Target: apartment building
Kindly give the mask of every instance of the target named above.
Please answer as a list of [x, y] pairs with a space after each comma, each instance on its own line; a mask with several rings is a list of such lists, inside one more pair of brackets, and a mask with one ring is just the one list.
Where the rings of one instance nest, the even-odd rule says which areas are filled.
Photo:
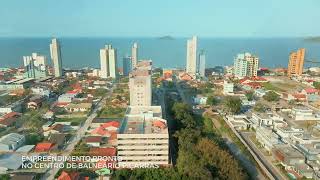
[[118, 162], [120, 167], [135, 167], [141, 165], [159, 165], [164, 166], [169, 164], [169, 136], [168, 132], [167, 121], [162, 118], [162, 113], [161, 106], [129, 106], [126, 112], [125, 118], [122, 123], [118, 134], [117, 135], [117, 146], [118, 154], [120, 161]]
[[288, 68], [287, 73], [288, 77], [297, 76], [301, 76], [303, 72], [304, 63], [305, 55], [305, 49], [303, 48], [296, 51], [297, 52], [292, 52], [289, 57]]
[[257, 76], [257, 72], [259, 67], [259, 58], [249, 53], [246, 53], [242, 54], [238, 54], [234, 61], [234, 75], [239, 78], [246, 77], [253, 77]]

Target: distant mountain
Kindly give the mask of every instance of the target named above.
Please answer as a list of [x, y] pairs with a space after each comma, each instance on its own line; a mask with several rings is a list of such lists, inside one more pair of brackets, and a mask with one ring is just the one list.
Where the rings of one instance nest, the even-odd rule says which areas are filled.
[[159, 37], [158, 39], [163, 40], [173, 40], [175, 39], [171, 36], [161, 36], [163, 37]]
[[320, 36], [315, 36], [317, 37], [309, 37], [305, 38], [305, 41], [316, 42], [320, 42]]

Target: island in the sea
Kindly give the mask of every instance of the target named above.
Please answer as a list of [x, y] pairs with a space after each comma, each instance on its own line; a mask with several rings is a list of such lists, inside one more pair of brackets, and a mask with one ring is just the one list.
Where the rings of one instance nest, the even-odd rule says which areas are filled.
[[309, 37], [305, 38], [305, 41], [314, 42], [319, 42], [320, 44], [320, 36], [316, 36], [312, 37]]
[[173, 40], [175, 39], [171, 36], [167, 35], [168, 36], [163, 36], [158, 38], [158, 39], [163, 40]]

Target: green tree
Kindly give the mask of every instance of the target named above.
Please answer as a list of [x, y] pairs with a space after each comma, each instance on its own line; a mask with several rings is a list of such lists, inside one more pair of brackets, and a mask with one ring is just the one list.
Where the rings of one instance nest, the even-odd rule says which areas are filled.
[[317, 89], [320, 90], [320, 82], [313, 82], [313, 86]]
[[25, 138], [26, 138], [26, 144], [29, 145], [34, 145], [42, 141], [43, 141], [44, 137], [38, 134], [33, 133], [31, 134], [27, 134]]
[[278, 101], [280, 97], [278, 94], [273, 91], [268, 91], [263, 97], [265, 100], [270, 102], [273, 101]]
[[232, 114], [236, 114], [240, 112], [241, 110], [242, 103], [240, 98], [238, 97], [229, 96], [225, 98], [224, 102], [224, 106], [227, 111]]
[[250, 91], [245, 94], [245, 95], [249, 101], [252, 101], [254, 98], [254, 92], [252, 91]]
[[211, 105], [211, 106], [219, 104], [218, 103], [218, 99], [212, 96], [209, 96], [207, 100], [207, 105]]
[[266, 107], [262, 104], [261, 103], [257, 103], [254, 107], [254, 110], [258, 112], [262, 112], [266, 111]]

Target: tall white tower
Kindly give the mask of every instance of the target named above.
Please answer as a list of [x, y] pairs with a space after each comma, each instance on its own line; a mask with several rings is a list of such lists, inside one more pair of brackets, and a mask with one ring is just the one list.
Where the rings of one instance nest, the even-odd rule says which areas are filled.
[[133, 70], [136, 66], [138, 61], [138, 44], [135, 42], [132, 47], [132, 56], [131, 54], [132, 58], [132, 68]]
[[186, 68], [186, 72], [192, 75], [195, 75], [197, 71], [197, 37], [195, 36], [193, 36], [191, 40], [190, 38], [187, 42], [187, 59]]
[[118, 74], [117, 67], [117, 60], [116, 49], [115, 49], [110, 45], [106, 45], [105, 48], [101, 49], [100, 50], [100, 77], [103, 78], [107, 78], [109, 77], [116, 78]]
[[55, 77], [61, 77], [63, 75], [62, 66], [61, 51], [59, 43], [57, 39], [55, 38], [53, 38], [51, 42], [50, 47], [51, 61], [52, 59], [54, 69], [54, 73]]

